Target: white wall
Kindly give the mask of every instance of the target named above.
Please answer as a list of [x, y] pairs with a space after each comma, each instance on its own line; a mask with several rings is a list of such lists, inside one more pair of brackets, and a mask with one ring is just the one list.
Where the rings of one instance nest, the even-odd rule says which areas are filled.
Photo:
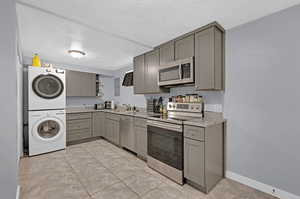
[[24, 156], [23, 155], [23, 67], [21, 63], [21, 60], [17, 56], [16, 63], [17, 81], [17, 148], [18, 146], [17, 151], [18, 157]]
[[114, 100], [119, 104], [130, 104], [134, 105], [138, 107], [146, 107], [146, 100], [144, 95], [134, 95], [133, 87], [126, 87], [122, 86], [122, 84], [125, 72], [132, 70], [132, 67], [127, 67], [123, 68], [114, 72], [114, 76], [116, 77], [120, 77], [120, 96], [114, 96]]
[[300, 113], [300, 94], [299, 90], [300, 82], [300, 19], [300, 5], [227, 31], [226, 42], [226, 79], [225, 106], [225, 116], [228, 120], [227, 139], [227, 170], [249, 178], [284, 190], [300, 196], [300, 143], [299, 117]]
[[0, 198], [7, 199], [12, 199], [16, 198], [18, 165], [17, 162], [18, 158], [17, 151], [17, 84], [16, 61], [16, 14], [16, 6], [14, 0], [0, 0], [0, 22], [1, 26], [0, 37], [0, 88], [0, 108], [1, 112], [0, 119], [0, 125], [1, 129], [0, 136]]

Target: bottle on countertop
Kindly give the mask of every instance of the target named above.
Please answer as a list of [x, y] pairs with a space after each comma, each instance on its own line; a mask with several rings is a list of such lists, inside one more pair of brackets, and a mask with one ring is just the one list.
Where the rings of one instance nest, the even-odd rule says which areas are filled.
[[41, 61], [39, 56], [36, 52], [36, 54], [34, 54], [34, 56], [32, 60], [32, 66], [39, 67], [41, 67]]

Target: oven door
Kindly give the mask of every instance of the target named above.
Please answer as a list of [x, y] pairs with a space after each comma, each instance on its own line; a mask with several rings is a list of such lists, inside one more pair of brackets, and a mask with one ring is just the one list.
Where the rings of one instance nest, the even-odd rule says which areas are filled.
[[170, 166], [179, 170], [183, 170], [183, 141], [182, 126], [168, 123], [164, 122], [148, 121], [147, 124], [148, 148], [148, 155], [155, 159], [164, 163]]

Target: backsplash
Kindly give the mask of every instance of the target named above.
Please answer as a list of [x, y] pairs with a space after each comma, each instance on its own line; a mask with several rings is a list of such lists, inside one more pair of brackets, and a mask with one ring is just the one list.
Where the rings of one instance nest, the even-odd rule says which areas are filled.
[[103, 100], [101, 98], [97, 97], [67, 97], [67, 107], [78, 107], [86, 105], [93, 105], [99, 103], [103, 103]]
[[145, 95], [146, 99], [155, 98], [157, 98], [161, 96], [164, 98], [164, 103], [168, 103], [168, 98], [172, 96], [182, 95], [191, 94], [197, 94], [204, 97], [203, 98], [205, 103], [205, 110], [208, 111], [219, 112], [223, 112], [224, 96], [224, 91], [196, 91], [194, 86], [184, 86], [182, 87], [175, 87], [170, 89], [170, 93], [151, 95]]

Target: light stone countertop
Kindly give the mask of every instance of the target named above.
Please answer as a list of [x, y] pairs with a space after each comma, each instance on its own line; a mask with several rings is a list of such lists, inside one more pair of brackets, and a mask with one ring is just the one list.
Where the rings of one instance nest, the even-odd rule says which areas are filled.
[[[161, 114], [144, 112], [143, 111], [139, 112], [126, 111], [106, 110], [108, 109], [100, 110], [96, 110], [91, 107], [68, 107], [65, 109], [67, 114], [78, 113], [99, 112], [104, 112], [116, 114], [120, 115], [124, 115], [137, 117], [154, 120], [167, 122], [174, 123], [180, 123], [179, 121], [170, 119], [164, 119], [156, 118], [150, 117], [154, 115], [159, 115]], [[205, 117], [200, 119], [201, 118], [197, 118], [189, 120], [183, 122], [184, 125], [188, 125], [202, 127], [207, 127], [219, 124], [226, 122], [226, 121], [223, 117], [223, 113], [209, 112], [205, 112]]]
[[205, 112], [204, 114], [204, 118], [197, 118], [190, 120], [182, 122], [185, 124], [183, 125], [188, 125], [202, 127], [207, 127], [217, 125], [226, 122], [226, 118], [225, 120], [222, 113], [212, 112]]
[[156, 113], [150, 113], [141, 111], [141, 112], [123, 111], [110, 110], [106, 109], [96, 110], [92, 108], [88, 107], [89, 108], [81, 107], [68, 107], [65, 109], [67, 114], [78, 113], [98, 112], [104, 112], [111, 113], [115, 114], [122, 115], [132, 116], [139, 117], [147, 119], [151, 116], [156, 115], [160, 115]]

